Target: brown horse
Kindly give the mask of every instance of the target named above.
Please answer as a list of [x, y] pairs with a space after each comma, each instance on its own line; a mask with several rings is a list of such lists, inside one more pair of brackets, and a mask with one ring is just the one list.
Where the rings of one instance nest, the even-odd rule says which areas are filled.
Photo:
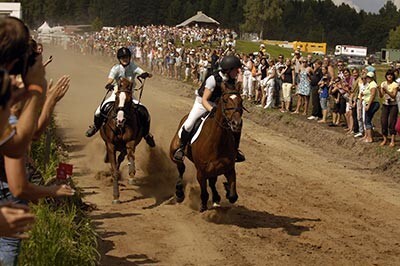
[[[107, 154], [106, 155], [107, 160], [111, 164], [111, 168], [113, 177], [113, 203], [120, 203], [119, 198], [119, 186], [118, 182], [120, 178], [119, 168], [126, 155], [128, 156], [129, 164], [129, 180], [132, 181], [136, 173], [135, 160], [135, 151], [136, 147], [140, 142], [143, 137], [140, 122], [139, 113], [132, 101], [132, 97], [133, 83], [129, 80], [125, 78], [121, 78], [118, 82], [118, 90], [116, 93], [116, 98], [113, 106], [104, 125], [101, 128], [100, 133], [106, 145]], [[118, 160], [116, 158], [117, 153], [119, 151]]]
[[[236, 181], [235, 160], [237, 150], [235, 146], [234, 133], [240, 132], [242, 127], [243, 102], [238, 89], [225, 83], [221, 83], [222, 95], [218, 102], [216, 113], [205, 121], [201, 132], [196, 141], [192, 144], [187, 146], [185, 153], [187, 157], [193, 162], [197, 170], [197, 177], [201, 190], [201, 212], [207, 210], [207, 204], [209, 195], [207, 191], [207, 179], [212, 192], [212, 199], [214, 206], [218, 206], [221, 199], [216, 189], [217, 176], [224, 174], [228, 181], [224, 183], [226, 193], [226, 198], [232, 203], [236, 202], [238, 198], [236, 190]], [[185, 170], [185, 164], [181, 161], [174, 161], [173, 156], [179, 145], [179, 139], [178, 132], [187, 118], [187, 114], [181, 121], [177, 132], [172, 140], [170, 147], [170, 158], [177, 166], [179, 174], [178, 180], [176, 186], [176, 197], [178, 202], [182, 202], [184, 199], [183, 175]]]

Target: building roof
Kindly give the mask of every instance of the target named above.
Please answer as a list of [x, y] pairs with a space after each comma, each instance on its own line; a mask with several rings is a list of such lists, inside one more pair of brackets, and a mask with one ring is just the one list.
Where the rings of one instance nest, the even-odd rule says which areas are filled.
[[219, 25], [220, 23], [212, 18], [208, 16], [201, 11], [198, 11], [197, 14], [181, 23], [182, 24], [178, 24], [177, 27], [183, 27], [188, 25], [192, 23], [205, 23]]

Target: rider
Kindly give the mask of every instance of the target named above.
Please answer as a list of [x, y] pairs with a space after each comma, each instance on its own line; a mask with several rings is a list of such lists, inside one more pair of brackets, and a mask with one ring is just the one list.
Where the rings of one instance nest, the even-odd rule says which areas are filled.
[[[192, 130], [197, 119], [207, 112], [215, 113], [216, 109], [216, 101], [222, 94], [221, 83], [224, 82], [234, 85], [239, 71], [242, 65], [240, 59], [237, 57], [232, 55], [228, 55], [221, 60], [220, 65], [221, 70], [215, 72], [207, 78], [203, 84], [196, 92], [196, 98], [193, 106], [185, 122], [183, 123], [180, 141], [180, 146], [174, 154], [174, 159], [179, 161], [183, 160], [185, 148], [189, 140], [191, 130]], [[238, 149], [240, 141], [241, 132], [234, 133], [235, 141], [235, 145], [237, 150], [236, 161], [241, 162], [245, 160], [244, 154]]]
[[[101, 127], [104, 121], [106, 116], [102, 114], [101, 110], [107, 103], [115, 101], [115, 96], [118, 89], [117, 86], [117, 81], [121, 78], [126, 78], [130, 79], [133, 83], [133, 87], [135, 87], [135, 79], [137, 75], [142, 78], [152, 77], [152, 75], [146, 72], [142, 69], [134, 64], [131, 60], [131, 53], [129, 49], [125, 47], [121, 47], [117, 52], [117, 57], [119, 61], [119, 64], [113, 66], [108, 77], [108, 80], [105, 87], [108, 90], [113, 90], [112, 95], [104, 101], [102, 105], [98, 107], [95, 113], [94, 118], [94, 125], [90, 126], [86, 133], [86, 136], [89, 137], [93, 136]], [[150, 147], [154, 147], [155, 145], [154, 139], [151, 133], [149, 133], [150, 125], [150, 117], [148, 112], [146, 108], [141, 104], [133, 97], [133, 102], [137, 105], [141, 120], [143, 126], [144, 138]]]

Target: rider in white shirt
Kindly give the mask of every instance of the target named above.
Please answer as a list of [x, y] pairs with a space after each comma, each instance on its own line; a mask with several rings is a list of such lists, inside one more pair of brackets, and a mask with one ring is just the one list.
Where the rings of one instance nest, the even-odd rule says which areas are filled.
[[[137, 76], [143, 78], [152, 77], [152, 75], [146, 72], [142, 69], [134, 64], [131, 60], [131, 53], [129, 49], [125, 47], [121, 47], [117, 52], [117, 57], [119, 61], [119, 64], [115, 65], [111, 68], [105, 88], [108, 90], [113, 90], [111, 96], [106, 99], [96, 110], [94, 117], [94, 125], [90, 126], [86, 133], [86, 136], [89, 137], [93, 136], [101, 127], [106, 117], [101, 111], [104, 106], [110, 102], [115, 102], [116, 93], [118, 89], [117, 82], [120, 78], [128, 78], [133, 84], [133, 88], [136, 86], [135, 79]], [[146, 108], [136, 100], [133, 94], [133, 103], [136, 104], [138, 108], [137, 109], [139, 112], [139, 116], [141, 120], [143, 128], [144, 138], [150, 147], [154, 147], [155, 145], [153, 137], [149, 132], [150, 126], [150, 116]]]
[[[198, 118], [207, 112], [214, 113], [216, 112], [216, 101], [221, 97], [222, 93], [221, 83], [224, 82], [232, 84], [236, 83], [237, 76], [242, 64], [238, 57], [232, 55], [226, 56], [222, 59], [220, 64], [221, 70], [211, 74], [196, 92], [196, 98], [193, 106], [185, 122], [183, 123], [180, 141], [180, 145], [178, 149], [174, 154], [174, 159], [178, 161], [182, 161], [185, 155], [185, 148], [190, 139], [190, 134]], [[237, 150], [236, 159], [237, 162], [241, 162], [245, 160], [245, 156], [239, 149], [241, 132], [237, 133], [234, 133], [235, 145]]]

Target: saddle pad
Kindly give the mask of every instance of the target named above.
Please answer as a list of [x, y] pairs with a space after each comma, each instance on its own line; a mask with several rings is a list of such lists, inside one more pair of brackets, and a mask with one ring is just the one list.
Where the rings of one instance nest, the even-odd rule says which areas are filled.
[[[206, 121], [209, 116], [209, 113], [206, 117], [202, 117], [200, 118], [202, 121], [196, 132], [194, 132], [193, 136], [190, 141], [190, 144], [193, 144], [197, 139], [200, 134], [205, 121]], [[181, 138], [182, 126], [179, 131], [178, 134], [179, 138]]]

